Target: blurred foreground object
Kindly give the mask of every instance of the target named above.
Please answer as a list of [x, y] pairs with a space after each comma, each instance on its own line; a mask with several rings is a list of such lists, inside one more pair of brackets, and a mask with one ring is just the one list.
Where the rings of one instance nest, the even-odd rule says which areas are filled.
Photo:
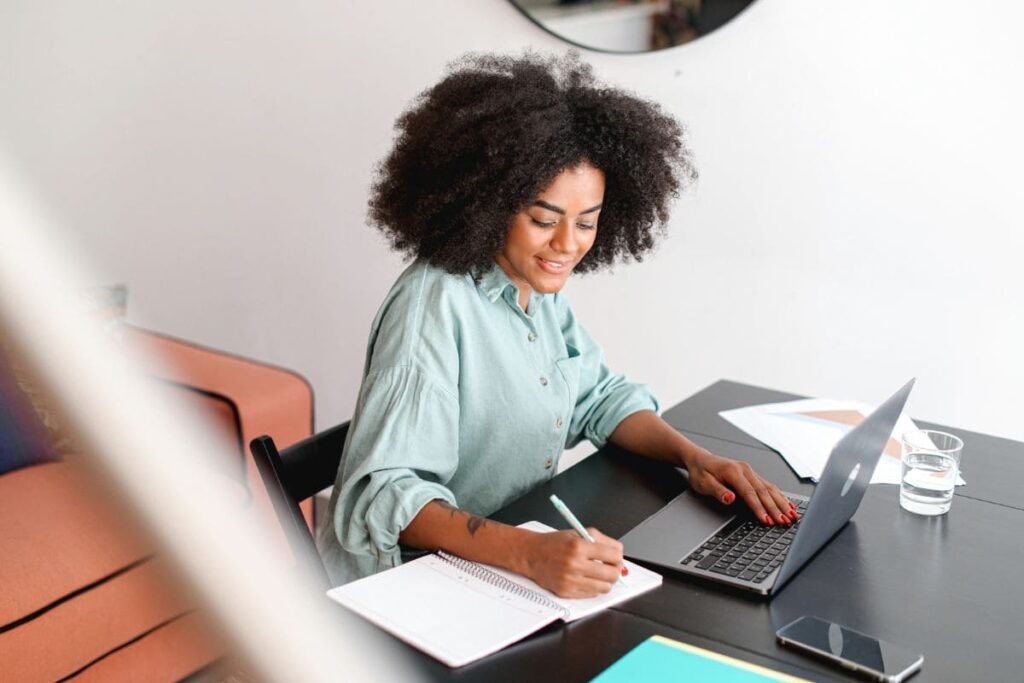
[[[16, 356], [81, 449], [73, 463], [96, 493], [121, 512], [124, 523], [147, 534], [179, 585], [187, 586], [187, 603], [198, 605], [218, 637], [244, 660], [245, 671], [258, 681], [409, 680], [415, 677], [400, 650], [372, 629], [331, 606], [312, 578], [282, 559], [268, 530], [239, 508], [238, 484], [211, 467], [234, 448], [216, 428], [162, 392], [155, 391], [136, 350], [114, 342], [81, 308], [69, 304], [68, 293], [84, 290], [83, 282], [96, 281], [82, 270], [67, 234], [58, 239], [15, 185], [0, 157], [0, 339]], [[46, 563], [61, 563], [67, 552], [50, 546], [41, 558]], [[17, 607], [0, 591], [0, 605], [10, 613], [21, 612], [30, 600]], [[13, 558], [3, 555], [2, 563], [27, 562], [32, 549]], [[133, 549], [109, 560], [113, 565], [134, 553]], [[55, 651], [70, 644], [56, 639], [49, 646]], [[15, 475], [48, 465], [37, 465], [15, 471]], [[0, 635], [20, 633], [15, 624]], [[162, 678], [147, 670], [140, 678]], [[178, 614], [172, 604], [165, 621]]]

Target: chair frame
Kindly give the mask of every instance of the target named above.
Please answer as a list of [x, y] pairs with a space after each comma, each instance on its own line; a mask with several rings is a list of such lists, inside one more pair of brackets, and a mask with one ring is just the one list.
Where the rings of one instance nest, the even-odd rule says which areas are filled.
[[298, 504], [333, 484], [337, 475], [349, 426], [348, 421], [307, 438], [279, 452], [272, 438], [264, 434], [250, 441], [250, 450], [296, 560], [305, 565], [318, 577], [325, 588], [330, 587], [330, 580], [318, 551], [311, 531]]

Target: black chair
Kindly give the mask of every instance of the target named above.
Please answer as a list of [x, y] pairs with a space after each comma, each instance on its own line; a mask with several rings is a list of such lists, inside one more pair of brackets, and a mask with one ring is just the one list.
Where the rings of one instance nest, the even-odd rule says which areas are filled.
[[330, 587], [330, 581], [308, 526], [298, 504], [334, 483], [338, 471], [349, 422], [339, 425], [316, 434], [279, 452], [272, 438], [266, 435], [255, 438], [250, 443], [250, 450], [296, 560], [307, 565], [314, 575], [320, 578], [325, 589]]

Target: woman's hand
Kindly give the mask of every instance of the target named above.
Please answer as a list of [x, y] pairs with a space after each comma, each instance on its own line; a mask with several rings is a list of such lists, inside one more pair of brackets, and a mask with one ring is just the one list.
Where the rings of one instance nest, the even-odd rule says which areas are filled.
[[632, 452], [668, 462], [676, 466], [683, 466], [688, 470], [691, 486], [696, 492], [714, 497], [726, 505], [732, 504], [738, 494], [752, 510], [757, 519], [766, 524], [788, 524], [798, 518], [795, 508], [777, 487], [757, 475], [747, 463], [724, 458], [713, 454], [686, 438], [652, 411], [639, 411], [624, 418], [609, 437], [612, 442]]
[[794, 505], [776, 486], [759, 476], [748, 463], [717, 456], [702, 448], [700, 453], [687, 462], [690, 485], [696, 492], [711, 496], [727, 505], [735, 500], [734, 490], [752, 510], [756, 518], [766, 524], [789, 524], [799, 518]]
[[603, 534], [595, 529], [587, 529], [596, 542], [590, 543], [572, 531], [563, 531], [533, 534], [526, 553], [526, 575], [544, 588], [563, 598], [580, 598], [591, 597], [609, 592], [619, 577], [622, 567], [623, 547], [620, 542]]

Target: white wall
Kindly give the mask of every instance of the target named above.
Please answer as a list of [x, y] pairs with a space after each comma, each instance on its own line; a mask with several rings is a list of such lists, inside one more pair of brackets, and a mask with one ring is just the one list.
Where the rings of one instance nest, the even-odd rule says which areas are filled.
[[[613, 365], [652, 384], [668, 406], [721, 376], [813, 395], [879, 400], [913, 374], [920, 378], [910, 411], [918, 417], [1022, 439], [1024, 323], [1021, 319], [1021, 181], [1024, 55], [1017, 36], [1024, 14], [1014, 2], [761, 0], [727, 28], [689, 46], [639, 57], [586, 54], [604, 77], [660, 101], [689, 125], [702, 176], [699, 186], [677, 206], [669, 237], [645, 263], [573, 282], [569, 288], [578, 313], [602, 342]], [[308, 2], [44, 3], [8, 0], [0, 8], [0, 149], [110, 280], [130, 284], [129, 319], [169, 333], [297, 369], [317, 388], [320, 427], [347, 418], [353, 408], [369, 321], [401, 264], [365, 222], [365, 200], [373, 165], [388, 149], [392, 122], [410, 98], [438, 77], [446, 61], [468, 50], [562, 49], [503, 0], [408, 2]]]

